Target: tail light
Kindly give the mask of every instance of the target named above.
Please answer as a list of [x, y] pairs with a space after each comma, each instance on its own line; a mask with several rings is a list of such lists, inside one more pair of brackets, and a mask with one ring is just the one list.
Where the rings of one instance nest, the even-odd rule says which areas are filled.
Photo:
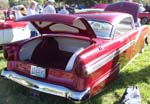
[[16, 51], [15, 47], [5, 47], [4, 50], [4, 58], [7, 60], [15, 60], [15, 57]]
[[86, 88], [85, 84], [86, 86], [86, 78], [83, 74], [83, 65], [82, 61], [78, 58], [76, 59], [79, 61], [76, 61], [76, 73], [78, 76], [78, 78], [76, 80], [76, 90], [81, 91], [85, 90]]
[[77, 68], [76, 71], [76, 72], [78, 75], [86, 78], [88, 76], [86, 71], [84, 67], [84, 63], [82, 61], [78, 60], [76, 64], [77, 67], [75, 68]]

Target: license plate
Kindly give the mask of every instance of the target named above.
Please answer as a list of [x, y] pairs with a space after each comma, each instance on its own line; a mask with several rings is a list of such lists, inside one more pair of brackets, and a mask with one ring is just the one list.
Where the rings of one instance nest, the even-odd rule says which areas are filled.
[[30, 73], [33, 77], [34, 76], [42, 78], [45, 78], [46, 74], [46, 72], [44, 68], [35, 66], [32, 65], [31, 68]]

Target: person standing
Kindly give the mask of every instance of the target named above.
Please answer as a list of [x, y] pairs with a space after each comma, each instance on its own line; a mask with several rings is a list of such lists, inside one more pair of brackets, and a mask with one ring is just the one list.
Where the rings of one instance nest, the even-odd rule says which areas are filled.
[[48, 13], [52, 14], [56, 14], [55, 5], [55, 0], [49, 0], [47, 1], [47, 5], [43, 10], [43, 14], [50, 14]]
[[31, 2], [28, 9], [27, 10], [27, 15], [33, 15], [38, 14], [36, 10], [36, 7], [38, 3], [35, 1], [31, 1]]
[[43, 8], [45, 8], [48, 4], [48, 0], [44, 0]]
[[40, 14], [43, 12], [43, 7], [38, 3], [36, 7], [36, 11], [39, 15]]
[[64, 6], [63, 4], [60, 11], [58, 11], [58, 14], [69, 14], [69, 12], [66, 8], [66, 7], [65, 3]]
[[[35, 1], [31, 1], [31, 2], [28, 9], [27, 8], [27, 13], [28, 17], [29, 15], [33, 15], [38, 14], [36, 10], [36, 7], [38, 3]], [[38, 32], [34, 26], [30, 23], [28, 23], [28, 27], [30, 31], [31, 35], [31, 37], [37, 36], [38, 34]]]

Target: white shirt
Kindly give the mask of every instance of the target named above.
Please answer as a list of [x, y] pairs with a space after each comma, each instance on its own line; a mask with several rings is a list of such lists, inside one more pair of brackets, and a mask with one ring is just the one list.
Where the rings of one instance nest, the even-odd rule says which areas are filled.
[[62, 9], [57, 13], [62, 14], [69, 14], [68, 10], [64, 9]]
[[[33, 15], [38, 14], [35, 9], [28, 8], [27, 11], [27, 15]], [[29, 22], [28, 23], [28, 28], [32, 31], [37, 31], [35, 27]]]
[[23, 17], [23, 16], [20, 11], [21, 10], [16, 10], [15, 13], [16, 19]]
[[46, 14], [50, 13], [51, 14], [56, 14], [56, 10], [55, 10], [54, 6], [50, 5], [48, 5], [43, 9], [43, 13]]
[[33, 15], [38, 14], [35, 9], [31, 9], [29, 7], [27, 10], [27, 15]]

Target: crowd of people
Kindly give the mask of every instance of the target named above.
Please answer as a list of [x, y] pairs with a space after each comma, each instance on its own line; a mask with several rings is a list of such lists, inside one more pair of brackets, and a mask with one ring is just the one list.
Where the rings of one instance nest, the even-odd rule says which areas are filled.
[[[45, 0], [43, 4], [44, 5], [39, 4], [37, 1], [33, 0], [25, 7], [24, 5], [19, 5], [18, 7], [14, 6], [12, 9], [16, 12], [14, 13], [13, 11], [13, 14], [15, 14], [15, 17], [18, 18], [22, 16], [30, 15], [39, 14], [57, 14], [55, 13], [63, 14], [67, 14], [74, 13], [76, 8], [76, 5], [70, 5], [72, 6], [67, 5], [64, 3], [63, 2], [59, 5], [62, 5], [56, 8], [56, 4], [55, 0]], [[139, 10], [140, 12], [142, 11], [143, 13], [144, 9], [142, 3], [138, 3], [140, 4], [140, 8]], [[122, 1], [127, 1], [132, 2], [132, 0], [119, 0]], [[8, 14], [12, 12], [9, 11], [11, 11], [9, 7], [8, 12]]]
[[41, 14], [57, 14], [55, 13], [64, 14], [69, 14], [69, 11], [65, 8], [68, 6], [64, 3], [62, 3], [60, 9], [56, 9], [55, 4], [56, 6], [55, 0], [49, 0], [45, 1], [43, 5], [42, 6], [37, 2], [33, 0], [33, 1], [30, 2], [29, 7], [28, 6], [26, 12], [27, 10], [27, 15], [31, 15], [43, 13]]
[[[66, 9], [67, 5], [64, 3], [61, 4], [60, 8], [57, 8], [56, 10], [55, 4], [56, 6], [55, 0], [46, 0], [42, 6], [36, 1], [32, 0], [31, 3], [30, 1], [28, 7], [23, 6], [25, 5], [20, 5], [12, 7], [13, 8], [8, 8], [8, 9], [5, 13], [4, 11], [5, 19], [6, 20], [11, 20], [23, 17], [24, 16], [26, 16], [38, 14], [57, 14], [55, 13], [62, 14], [70, 14], [68, 10]], [[37, 32], [34, 26], [30, 23], [28, 23], [28, 28], [30, 29], [31, 33], [31, 37], [36, 36], [37, 34]]]
[[55, 5], [56, 5], [55, 0], [46, 0], [43, 5], [40, 4], [36, 1], [32, 0], [29, 4], [28, 6], [20, 5], [15, 6], [11, 8], [8, 8], [7, 12], [5, 14], [7, 15], [5, 16], [9, 18], [9, 19], [13, 18], [13, 15], [16, 19], [17, 18], [24, 16], [38, 14], [57, 14], [55, 13], [64, 14], [70, 14], [70, 10], [69, 12], [66, 8], [69, 6], [64, 3], [62, 3], [60, 7], [56, 8]]

